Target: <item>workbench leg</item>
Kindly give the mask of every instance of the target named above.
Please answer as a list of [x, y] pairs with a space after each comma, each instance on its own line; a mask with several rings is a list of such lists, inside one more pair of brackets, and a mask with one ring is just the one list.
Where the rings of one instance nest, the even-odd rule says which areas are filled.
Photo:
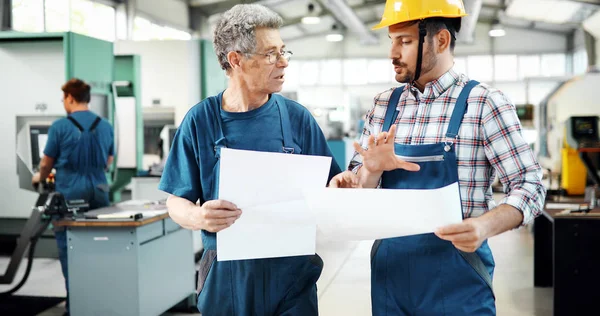
[[553, 287], [553, 223], [543, 215], [536, 218], [534, 222], [534, 287]]

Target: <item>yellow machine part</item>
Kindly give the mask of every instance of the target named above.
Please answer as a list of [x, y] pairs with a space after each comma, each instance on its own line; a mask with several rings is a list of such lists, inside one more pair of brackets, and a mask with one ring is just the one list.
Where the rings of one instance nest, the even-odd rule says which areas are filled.
[[562, 170], [561, 187], [566, 190], [568, 195], [583, 195], [585, 192], [587, 177], [587, 170], [581, 159], [577, 150], [570, 148], [561, 148], [562, 162]]

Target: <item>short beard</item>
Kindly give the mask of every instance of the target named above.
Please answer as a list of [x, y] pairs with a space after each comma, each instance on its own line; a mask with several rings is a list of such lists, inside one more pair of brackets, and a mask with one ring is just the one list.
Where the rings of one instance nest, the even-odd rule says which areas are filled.
[[[423, 60], [421, 66], [421, 71], [420, 76], [432, 70], [436, 66], [437, 62], [437, 56], [434, 54], [432, 42], [429, 43], [429, 48], [423, 55]], [[393, 59], [392, 61], [393, 65], [405, 68], [407, 71], [406, 75], [396, 74], [395, 77], [396, 81], [400, 83], [409, 83], [415, 81], [415, 73], [409, 69], [407, 64], [403, 63], [398, 59]]]

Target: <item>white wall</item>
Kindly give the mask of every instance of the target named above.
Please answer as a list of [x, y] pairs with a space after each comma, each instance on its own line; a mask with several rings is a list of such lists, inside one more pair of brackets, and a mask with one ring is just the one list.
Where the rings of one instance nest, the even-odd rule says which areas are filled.
[[151, 107], [153, 99], [160, 99], [162, 106], [175, 108], [175, 124], [179, 123], [189, 108], [200, 101], [200, 58], [199, 43], [195, 41], [117, 41], [114, 46], [116, 54], [135, 54], [140, 55], [141, 62], [142, 92], [142, 106]]
[[[0, 136], [0, 144], [2, 151], [0, 158], [0, 192], [2, 192], [3, 202], [0, 211], [0, 218], [27, 218], [31, 213], [31, 209], [37, 198], [37, 193], [20, 189], [16, 167], [16, 117], [23, 115], [66, 115], [61, 101], [62, 95], [61, 87], [65, 81], [65, 67], [62, 41], [36, 41], [38, 42], [6, 43], [0, 43], [0, 93], [2, 97], [0, 104], [0, 125], [4, 130]], [[43, 113], [35, 110], [38, 103], [43, 103], [47, 105], [47, 110]]]
[[186, 1], [180, 0], [136, 0], [136, 10], [151, 17], [162, 20], [174, 26], [177, 26], [184, 29], [189, 29], [189, 13]]
[[[456, 56], [487, 54], [512, 54], [516, 53], [525, 54], [566, 52], [567, 46], [567, 36], [560, 34], [552, 34], [548, 32], [544, 32], [506, 27], [507, 36], [494, 39], [494, 44], [488, 34], [490, 25], [478, 23], [476, 27], [474, 36], [475, 40], [472, 44], [458, 44], [455, 51]], [[371, 57], [384, 58], [388, 56], [390, 44], [386, 31], [376, 31], [380, 39], [379, 46], [364, 46], [350, 33], [343, 42], [333, 43], [325, 41], [324, 35], [290, 41], [286, 41], [287, 46], [294, 52], [294, 58], [332, 58], [355, 57]]]

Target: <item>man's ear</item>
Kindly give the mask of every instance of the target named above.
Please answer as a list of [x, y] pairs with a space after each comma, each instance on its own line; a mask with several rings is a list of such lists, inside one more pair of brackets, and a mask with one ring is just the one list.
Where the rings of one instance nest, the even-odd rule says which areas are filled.
[[230, 51], [227, 55], [227, 59], [232, 69], [234, 69], [241, 66], [241, 54], [238, 53], [233, 51]]
[[435, 42], [437, 52], [440, 53], [444, 52], [446, 49], [450, 49], [451, 40], [451, 36], [450, 32], [446, 29], [442, 29], [444, 30], [439, 31], [437, 35], [436, 34], [437, 42], [436, 44]]

